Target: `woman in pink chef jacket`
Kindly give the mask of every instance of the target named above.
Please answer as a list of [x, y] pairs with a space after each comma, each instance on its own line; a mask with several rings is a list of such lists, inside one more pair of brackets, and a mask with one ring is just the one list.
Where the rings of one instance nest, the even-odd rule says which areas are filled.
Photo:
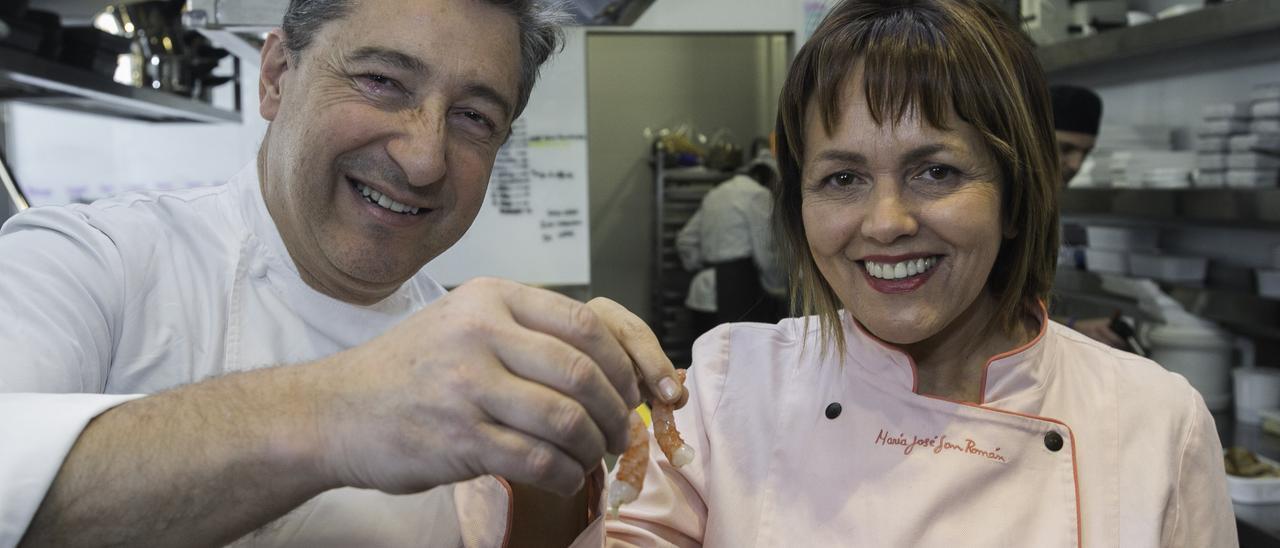
[[1003, 14], [977, 0], [843, 1], [827, 15], [790, 68], [779, 105], [777, 146], [783, 181], [775, 191], [775, 224], [791, 272], [793, 301], [806, 317], [773, 324], [723, 324], [695, 344], [687, 405], [676, 412], [677, 425], [698, 456], [681, 469], [672, 468], [654, 442], [642, 494], [604, 526], [609, 545], [761, 547], [1043, 547], [1236, 546], [1238, 542], [1215, 426], [1200, 396], [1184, 379], [1143, 358], [1111, 349], [1048, 319], [1045, 312], [1058, 246], [1058, 167], [1046, 81], [1030, 43]]

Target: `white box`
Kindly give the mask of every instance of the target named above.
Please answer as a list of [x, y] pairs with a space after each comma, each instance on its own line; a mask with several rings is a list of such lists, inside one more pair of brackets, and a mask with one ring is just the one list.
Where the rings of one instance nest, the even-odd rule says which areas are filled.
[[1280, 179], [1280, 170], [1260, 170], [1238, 169], [1231, 169], [1226, 172], [1227, 176], [1227, 187], [1252, 188], [1275, 187]]
[[1255, 132], [1251, 133], [1233, 136], [1228, 139], [1228, 146], [1231, 151], [1262, 151], [1267, 152], [1280, 153], [1280, 132]]
[[1222, 171], [1202, 170], [1197, 173], [1193, 179], [1193, 187], [1198, 188], [1222, 188], [1226, 186], [1226, 172]]
[[1258, 292], [1260, 296], [1271, 298], [1280, 299], [1280, 270], [1268, 269], [1257, 269], [1256, 272]]
[[1261, 419], [1257, 410], [1280, 407], [1280, 369], [1268, 367], [1242, 367], [1233, 370], [1234, 386], [1235, 414], [1237, 421], [1249, 424], [1259, 424]]
[[1280, 99], [1280, 83], [1258, 84], [1253, 89], [1250, 96], [1254, 101], [1263, 101], [1271, 99]]
[[1202, 107], [1202, 114], [1205, 119], [1234, 118], [1248, 118], [1250, 114], [1251, 101], [1239, 101], [1237, 102], [1231, 102], [1207, 104]]
[[1280, 117], [1280, 99], [1271, 99], [1258, 101], [1253, 104], [1251, 108], [1251, 116], [1254, 118], [1271, 118]]
[[1275, 170], [1280, 169], [1280, 156], [1256, 152], [1245, 152], [1241, 153], [1233, 153], [1226, 157], [1226, 167], [1233, 169], [1266, 170]]
[[1173, 282], [1203, 283], [1206, 277], [1208, 260], [1203, 257], [1197, 257], [1136, 253], [1129, 255], [1129, 266], [1130, 274], [1135, 277], [1144, 277]]
[[1213, 120], [1207, 120], [1199, 127], [1198, 135], [1232, 135], [1246, 132], [1249, 128], [1249, 122], [1241, 119], [1217, 119]]
[[1252, 120], [1249, 125], [1249, 131], [1252, 133], [1271, 133], [1280, 132], [1280, 119], [1276, 118], [1263, 118]]
[[1128, 266], [1127, 253], [1122, 251], [1104, 250], [1099, 249], [1085, 248], [1085, 262], [1086, 270], [1094, 272], [1124, 274], [1128, 274]]
[[1229, 151], [1229, 138], [1221, 136], [1199, 136], [1196, 141], [1196, 150], [1203, 153], [1217, 153]]
[[1157, 249], [1158, 237], [1158, 230], [1153, 228], [1116, 227], [1099, 226], [1086, 226], [1086, 232], [1089, 249], [1111, 251], [1153, 251]]
[[1128, 8], [1126, 0], [1088, 0], [1084, 1], [1075, 1], [1071, 4], [1073, 24], [1082, 26], [1098, 23], [1123, 26], [1127, 25], [1127, 16]]
[[1222, 153], [1209, 153], [1201, 152], [1197, 154], [1197, 167], [1202, 170], [1221, 171], [1227, 169], [1227, 155]]

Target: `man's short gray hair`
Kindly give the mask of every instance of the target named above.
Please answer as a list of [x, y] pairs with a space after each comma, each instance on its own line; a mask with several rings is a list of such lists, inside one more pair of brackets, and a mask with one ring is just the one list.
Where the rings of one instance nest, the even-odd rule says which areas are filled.
[[[482, 0], [509, 12], [516, 17], [519, 25], [521, 66], [518, 101], [512, 119], [519, 117], [526, 106], [542, 65], [563, 46], [564, 36], [561, 28], [569, 19], [559, 4], [543, 0]], [[285, 35], [285, 46], [294, 56], [306, 49], [319, 31], [326, 23], [345, 17], [356, 0], [290, 0], [282, 25]]]

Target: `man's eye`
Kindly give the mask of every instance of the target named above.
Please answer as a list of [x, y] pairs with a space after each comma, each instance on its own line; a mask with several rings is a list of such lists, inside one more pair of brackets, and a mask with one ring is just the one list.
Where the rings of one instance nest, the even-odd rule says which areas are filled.
[[400, 92], [401, 89], [398, 82], [388, 77], [378, 74], [365, 74], [356, 77], [357, 82], [364, 91], [376, 94], [384, 94]]
[[487, 117], [480, 113], [475, 111], [464, 111], [463, 114], [464, 116], [473, 121], [484, 125], [492, 127], [492, 123]]
[[460, 127], [469, 133], [481, 137], [487, 137], [497, 132], [497, 125], [486, 115], [476, 110], [470, 109], [459, 109], [455, 112], [455, 116], [460, 116], [463, 120]]

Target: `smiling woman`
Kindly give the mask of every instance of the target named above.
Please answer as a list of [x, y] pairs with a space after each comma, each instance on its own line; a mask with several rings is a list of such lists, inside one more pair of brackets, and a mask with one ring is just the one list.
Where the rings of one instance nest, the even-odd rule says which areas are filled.
[[776, 229], [792, 274], [793, 305], [804, 316], [774, 324], [728, 324], [697, 341], [688, 383], [690, 401], [675, 418], [698, 459], [678, 470], [653, 450], [641, 496], [605, 527], [616, 544], [804, 546], [1231, 546], [1237, 544], [1217, 435], [1202, 399], [1186, 382], [1150, 361], [1103, 346], [1049, 320], [1044, 312], [1057, 250], [1058, 163], [1045, 78], [1019, 25], [981, 0], [846, 0], [832, 9], [793, 62], [779, 104], [777, 143], [782, 182], [774, 188]]

